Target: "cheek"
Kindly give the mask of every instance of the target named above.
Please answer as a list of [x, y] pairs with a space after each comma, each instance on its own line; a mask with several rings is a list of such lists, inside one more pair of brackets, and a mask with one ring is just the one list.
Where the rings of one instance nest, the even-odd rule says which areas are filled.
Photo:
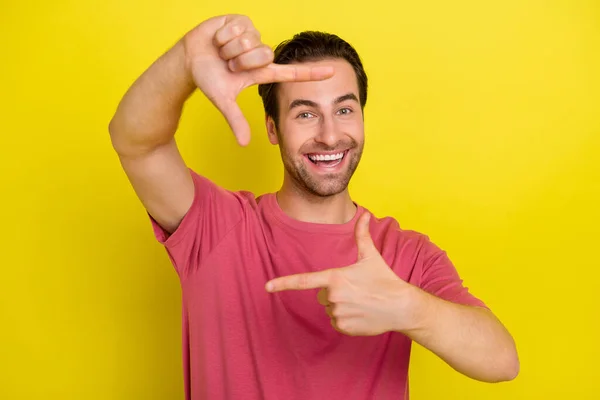
[[340, 128], [346, 133], [356, 140], [358, 141], [362, 141], [364, 137], [364, 124], [362, 120], [354, 118], [346, 120], [340, 122]]
[[315, 134], [315, 128], [308, 124], [298, 124], [288, 123], [280, 132], [280, 136], [279, 140], [281, 145], [283, 146], [287, 153], [299, 153], [304, 145], [312, 140]]
[[292, 132], [287, 132], [284, 134], [280, 134], [279, 140], [279, 144], [280, 148], [285, 155], [289, 157], [293, 157], [294, 155], [298, 153], [302, 143], [298, 143], [294, 136]]

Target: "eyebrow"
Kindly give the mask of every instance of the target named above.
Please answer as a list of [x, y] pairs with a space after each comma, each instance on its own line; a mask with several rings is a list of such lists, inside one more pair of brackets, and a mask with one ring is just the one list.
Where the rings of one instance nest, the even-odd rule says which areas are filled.
[[[312, 100], [304, 99], [297, 99], [292, 101], [289, 107], [289, 111], [296, 107], [302, 106], [306, 106], [314, 108], [318, 108], [318, 104]], [[358, 99], [354, 93], [348, 93], [337, 98], [333, 102], [333, 104], [338, 104], [348, 100], [352, 100], [358, 102]]]

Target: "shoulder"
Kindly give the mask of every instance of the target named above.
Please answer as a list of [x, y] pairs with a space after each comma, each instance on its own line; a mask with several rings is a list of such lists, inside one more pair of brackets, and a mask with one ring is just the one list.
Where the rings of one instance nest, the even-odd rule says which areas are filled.
[[228, 188], [223, 185], [217, 183], [212, 179], [204, 175], [199, 174], [198, 172], [191, 168], [189, 168], [195, 187], [196, 195], [199, 196], [203, 195], [208, 197], [214, 201], [222, 201], [229, 202], [232, 206], [236, 204], [240, 206], [248, 206], [253, 209], [257, 203], [256, 195], [252, 192], [247, 190], [237, 190]]

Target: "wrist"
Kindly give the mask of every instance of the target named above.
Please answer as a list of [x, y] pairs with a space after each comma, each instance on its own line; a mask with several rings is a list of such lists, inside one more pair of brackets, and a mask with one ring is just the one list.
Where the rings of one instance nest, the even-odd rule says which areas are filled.
[[406, 288], [406, 292], [401, 300], [402, 304], [397, 308], [399, 311], [395, 320], [394, 331], [401, 333], [411, 338], [413, 338], [422, 332], [426, 331], [429, 323], [430, 317], [433, 313], [432, 309], [434, 305], [433, 296], [421, 289], [409, 283]]
[[187, 89], [192, 92], [196, 89], [196, 85], [194, 79], [192, 65], [192, 60], [190, 56], [189, 42], [190, 40], [189, 33], [174, 45], [173, 49], [177, 63], [180, 67], [182, 80]]

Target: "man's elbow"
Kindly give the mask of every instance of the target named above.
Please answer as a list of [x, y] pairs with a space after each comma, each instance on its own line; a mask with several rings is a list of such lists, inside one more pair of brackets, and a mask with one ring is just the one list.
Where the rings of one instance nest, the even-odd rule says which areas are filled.
[[497, 338], [496, 343], [495, 366], [494, 377], [490, 382], [505, 382], [515, 380], [520, 372], [520, 363], [516, 343], [513, 337], [503, 325], [498, 321], [499, 325], [502, 329], [503, 333], [496, 336]]
[[495, 374], [488, 382], [494, 383], [507, 382], [516, 379], [519, 374], [520, 370], [520, 363], [518, 355], [516, 350], [514, 347], [510, 350], [505, 352], [505, 353], [502, 357], [498, 357], [503, 361], [498, 362]]
[[518, 360], [517, 360], [497, 371], [494, 378], [489, 380], [490, 383], [498, 383], [511, 381], [517, 378], [520, 371], [520, 365]]
[[511, 381], [515, 379], [516, 379], [519, 374], [520, 370], [520, 362], [516, 351], [514, 351], [514, 353], [510, 358], [510, 360], [506, 363], [508, 364], [505, 368], [505, 375], [503, 381]]

